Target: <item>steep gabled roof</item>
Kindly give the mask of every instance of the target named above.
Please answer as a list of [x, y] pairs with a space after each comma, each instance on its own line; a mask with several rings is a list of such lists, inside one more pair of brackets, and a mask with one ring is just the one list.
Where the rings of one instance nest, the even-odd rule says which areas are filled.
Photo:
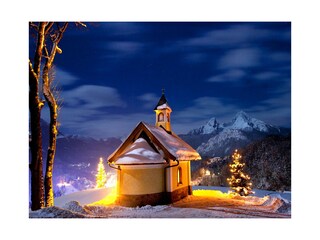
[[113, 152], [108, 158], [108, 162], [116, 163], [119, 157], [122, 155], [129, 145], [134, 143], [141, 135], [144, 132], [148, 139], [145, 139], [157, 148], [160, 153], [162, 152], [165, 159], [169, 159], [182, 161], [199, 160], [201, 159], [199, 153], [175, 134], [168, 134], [163, 128], [152, 126], [143, 122], [140, 122], [124, 142], [120, 145], [118, 149]]

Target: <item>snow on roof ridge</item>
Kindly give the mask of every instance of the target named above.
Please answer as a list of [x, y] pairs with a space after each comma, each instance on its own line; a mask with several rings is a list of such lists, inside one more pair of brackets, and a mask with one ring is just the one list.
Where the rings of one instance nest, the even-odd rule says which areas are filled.
[[199, 160], [202, 158], [201, 157], [197, 151], [195, 150], [178, 136], [174, 133], [168, 134], [164, 129], [142, 122], [147, 128], [160, 142], [171, 154], [172, 155], [178, 160], [186, 160], [184, 161], [193, 160]]
[[128, 146], [124, 151], [118, 158], [116, 162], [116, 164], [120, 165], [121, 164], [127, 165], [134, 164], [147, 164], [162, 163], [166, 163], [166, 161], [164, 160], [162, 155], [153, 150], [149, 143], [143, 138], [139, 138], [135, 140], [133, 144]]

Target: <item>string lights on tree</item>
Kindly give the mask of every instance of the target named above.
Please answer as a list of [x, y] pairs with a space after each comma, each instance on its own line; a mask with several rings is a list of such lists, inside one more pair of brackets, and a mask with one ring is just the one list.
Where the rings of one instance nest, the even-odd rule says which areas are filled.
[[96, 177], [96, 188], [101, 188], [105, 187], [105, 185], [107, 181], [107, 176], [105, 170], [105, 168], [103, 162], [103, 158], [100, 158], [100, 163], [99, 161]]
[[232, 190], [237, 194], [241, 196], [248, 196], [248, 195], [253, 193], [252, 188], [252, 182], [251, 184], [249, 175], [245, 174], [243, 171], [243, 169], [245, 165], [245, 163], [241, 163], [241, 159], [242, 157], [238, 152], [236, 149], [232, 156], [233, 162], [229, 165], [229, 169], [231, 173], [231, 177], [226, 179], [228, 182]]

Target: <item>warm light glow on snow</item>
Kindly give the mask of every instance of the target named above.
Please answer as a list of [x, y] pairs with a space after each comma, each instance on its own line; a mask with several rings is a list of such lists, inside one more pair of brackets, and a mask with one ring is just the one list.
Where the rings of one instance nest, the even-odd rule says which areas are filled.
[[103, 199], [93, 203], [89, 204], [89, 206], [92, 205], [99, 206], [103, 206], [110, 205], [114, 204], [117, 198], [117, 188], [115, 187], [113, 188], [112, 188], [111, 192], [104, 198]]
[[208, 201], [222, 201], [226, 203], [231, 204], [234, 206], [239, 205], [237, 206], [252, 205], [260, 205], [267, 201], [270, 197], [270, 196], [259, 197], [253, 196], [240, 196], [234, 192], [230, 191], [228, 193], [224, 193], [218, 190], [209, 190], [199, 189], [197, 190], [193, 190], [192, 195], [196, 197], [198, 197], [210, 199], [212, 199]]
[[226, 193], [222, 193], [221, 191], [215, 190], [204, 190], [200, 189], [198, 190], [193, 190], [192, 195], [197, 196], [205, 197], [209, 197], [226, 198], [232, 198], [233, 196], [232, 194]]
[[105, 187], [109, 188], [112, 187], [116, 187], [117, 185], [117, 174], [113, 173], [108, 173], [107, 176], [107, 181], [105, 185]]

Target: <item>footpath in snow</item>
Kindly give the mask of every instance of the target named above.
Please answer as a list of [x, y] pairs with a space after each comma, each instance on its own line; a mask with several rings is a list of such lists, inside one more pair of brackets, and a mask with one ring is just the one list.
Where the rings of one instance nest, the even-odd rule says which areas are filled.
[[255, 195], [246, 197], [234, 196], [227, 193], [229, 189], [222, 187], [193, 187], [193, 195], [187, 197], [179, 201], [169, 205], [147, 206], [131, 208], [119, 206], [114, 204], [115, 196], [111, 188], [97, 189], [92, 189], [74, 193], [60, 197], [55, 199], [55, 206], [35, 211], [30, 211], [29, 217], [32, 218], [291, 218], [291, 192], [280, 193], [260, 190], [256, 190]]

